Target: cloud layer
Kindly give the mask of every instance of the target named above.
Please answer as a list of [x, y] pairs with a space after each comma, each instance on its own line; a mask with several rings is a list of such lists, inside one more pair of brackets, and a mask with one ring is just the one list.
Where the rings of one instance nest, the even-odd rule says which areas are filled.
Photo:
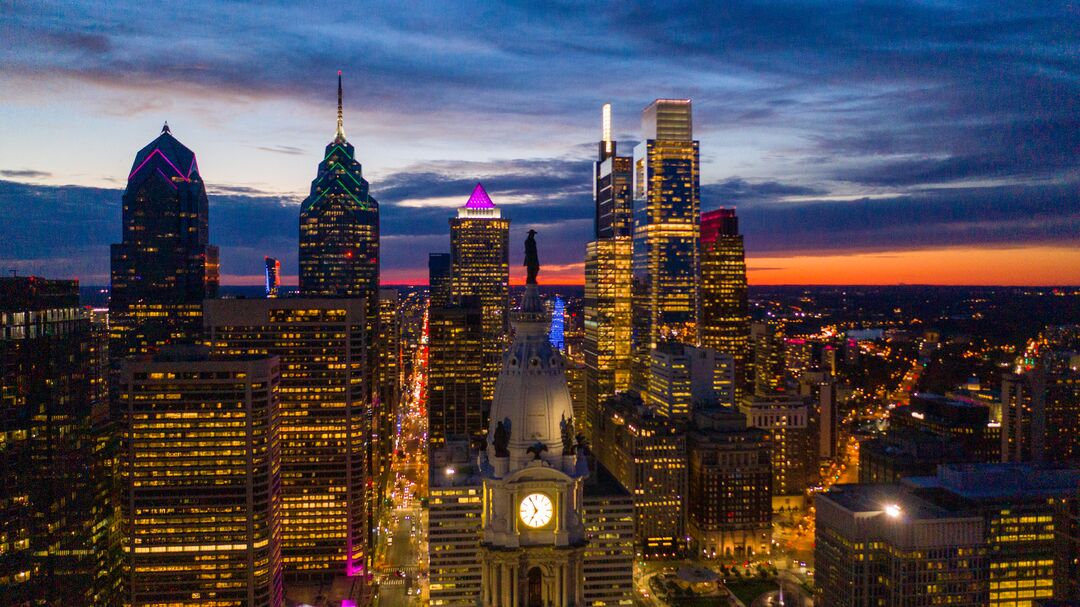
[[[1066, 3], [925, 2], [894, 5], [832, 2], [610, 3], [590, 8], [558, 3], [518, 6], [384, 3], [334, 11], [298, 3], [252, 9], [206, 2], [152, 4], [121, 1], [107, 4], [55, 3], [17, 4], [0, 16], [0, 88], [6, 100], [0, 105], [0, 136], [24, 148], [48, 145], [17, 127], [32, 105], [47, 99], [67, 135], [85, 142], [93, 136], [74, 116], [88, 107], [103, 120], [125, 121], [186, 107], [205, 129], [195, 147], [211, 188], [213, 241], [222, 246], [226, 275], [257, 275], [263, 255], [281, 256], [287, 275], [295, 274], [296, 206], [315, 170], [311, 144], [296, 133], [326, 113], [328, 74], [341, 67], [348, 75], [349, 133], [375, 142], [358, 148], [382, 210], [385, 275], [423, 277], [427, 252], [448, 249], [447, 218], [480, 180], [513, 221], [515, 243], [529, 226], [541, 231], [547, 263], [575, 267], [591, 231], [591, 167], [600, 103], [613, 102], [621, 151], [639, 137], [636, 112], [656, 96], [693, 97], [695, 135], [702, 141], [702, 208], [737, 205], [751, 254], [766, 256], [924, 249], [947, 246], [1078, 245], [1080, 235], [1080, 8]], [[53, 275], [81, 275], [94, 282], [107, 275], [107, 245], [119, 238], [119, 192], [85, 187], [52, 188], [43, 184], [98, 184], [124, 175], [86, 175], [85, 157], [58, 155], [46, 162], [0, 152], [0, 222], [0, 263]], [[228, 127], [231, 116], [252, 125], [241, 147]], [[282, 166], [306, 178], [276, 182]], [[146, 141], [128, 142], [122, 165]]]

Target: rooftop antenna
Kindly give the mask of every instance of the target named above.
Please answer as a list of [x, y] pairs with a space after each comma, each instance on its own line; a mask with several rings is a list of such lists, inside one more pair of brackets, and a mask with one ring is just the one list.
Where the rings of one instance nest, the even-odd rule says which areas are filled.
[[335, 140], [339, 142], [345, 142], [345, 135], [343, 125], [343, 103], [342, 80], [342, 71], [338, 69], [338, 94], [337, 117], [337, 128]]

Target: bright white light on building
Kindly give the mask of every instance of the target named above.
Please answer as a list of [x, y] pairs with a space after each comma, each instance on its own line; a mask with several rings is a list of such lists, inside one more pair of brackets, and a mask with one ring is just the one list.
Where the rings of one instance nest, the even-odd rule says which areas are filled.
[[901, 513], [901, 509], [899, 505], [895, 504], [890, 504], [885, 507], [885, 513], [889, 516], [893, 518], [898, 518]]

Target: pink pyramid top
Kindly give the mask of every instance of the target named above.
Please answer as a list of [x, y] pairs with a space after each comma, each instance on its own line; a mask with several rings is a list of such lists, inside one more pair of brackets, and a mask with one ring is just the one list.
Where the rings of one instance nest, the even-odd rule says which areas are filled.
[[482, 184], [478, 183], [464, 206], [465, 208], [474, 209], [491, 209], [495, 208], [495, 204], [492, 201], [483, 187]]

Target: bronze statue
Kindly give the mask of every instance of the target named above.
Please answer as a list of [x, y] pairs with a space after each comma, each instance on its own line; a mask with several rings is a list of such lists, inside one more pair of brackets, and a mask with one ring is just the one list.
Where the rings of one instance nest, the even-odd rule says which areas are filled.
[[549, 450], [548, 449], [547, 445], [540, 441], [537, 441], [534, 445], [530, 446], [526, 451], [528, 453], [534, 454], [534, 459], [538, 460], [541, 459], [541, 453]]
[[508, 457], [509, 455], [508, 449], [509, 437], [509, 433], [501, 420], [497, 424], [492, 441], [496, 457]]
[[530, 229], [525, 243], [525, 254], [524, 265], [527, 269], [527, 279], [526, 284], [537, 285], [537, 276], [540, 266], [535, 238], [537, 231]]
[[573, 455], [575, 451], [574, 442], [574, 426], [573, 419], [567, 419], [563, 414], [560, 424], [561, 436], [563, 447], [563, 455]]

